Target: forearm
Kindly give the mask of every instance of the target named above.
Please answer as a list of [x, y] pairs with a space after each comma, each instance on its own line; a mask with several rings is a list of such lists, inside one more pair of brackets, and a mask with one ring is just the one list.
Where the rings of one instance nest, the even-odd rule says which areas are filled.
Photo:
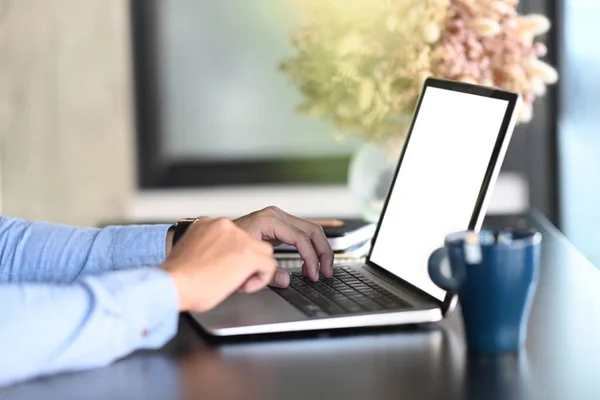
[[31, 222], [20, 219], [0, 217], [0, 283], [21, 282], [42, 282], [69, 283], [81, 276], [100, 273], [106, 271], [158, 265], [165, 260], [165, 248], [168, 225], [139, 225], [118, 227], [96, 228], [80, 228], [41, 222]]
[[177, 295], [174, 283], [167, 273], [159, 269], [138, 269], [127, 271], [119, 271], [86, 278], [73, 285], [44, 285], [38, 284], [0, 285], [0, 355], [0, 386], [37, 376], [64, 371], [74, 371], [106, 365], [136, 349], [160, 347], [176, 333], [178, 313]]

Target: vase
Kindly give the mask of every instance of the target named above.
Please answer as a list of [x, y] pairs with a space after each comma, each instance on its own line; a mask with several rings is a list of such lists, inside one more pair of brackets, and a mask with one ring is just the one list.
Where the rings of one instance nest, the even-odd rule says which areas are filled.
[[348, 173], [348, 188], [356, 203], [361, 217], [369, 222], [377, 222], [381, 214], [383, 206], [393, 179], [402, 147], [402, 143], [397, 140], [382, 143], [374, 142], [365, 142], [358, 147], [351, 157]]

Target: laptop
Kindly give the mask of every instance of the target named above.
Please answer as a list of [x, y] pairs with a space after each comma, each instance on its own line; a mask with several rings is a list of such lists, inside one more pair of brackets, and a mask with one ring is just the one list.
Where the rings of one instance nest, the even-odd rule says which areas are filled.
[[372, 240], [371, 247], [364, 263], [348, 265], [337, 263], [334, 267], [334, 277], [313, 282], [303, 276], [299, 269], [292, 269], [290, 287], [283, 289], [269, 287], [254, 294], [234, 294], [214, 309], [203, 313], [191, 313], [192, 317], [207, 334], [223, 337], [230, 336], [414, 324], [440, 321], [453, 311], [457, 295], [442, 290], [430, 280], [427, 270], [428, 257], [437, 248], [443, 245], [444, 235], [455, 231], [480, 228], [516, 122], [521, 100], [519, 94], [488, 87], [428, 77], [423, 85], [397, 168]]

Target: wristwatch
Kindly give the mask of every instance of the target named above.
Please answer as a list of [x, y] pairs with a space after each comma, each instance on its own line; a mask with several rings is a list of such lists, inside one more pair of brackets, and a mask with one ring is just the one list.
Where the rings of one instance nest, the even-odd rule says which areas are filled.
[[174, 233], [173, 234], [172, 246], [174, 247], [189, 227], [190, 226], [197, 221], [197, 218], [184, 218], [179, 220], [169, 229], [172, 229]]

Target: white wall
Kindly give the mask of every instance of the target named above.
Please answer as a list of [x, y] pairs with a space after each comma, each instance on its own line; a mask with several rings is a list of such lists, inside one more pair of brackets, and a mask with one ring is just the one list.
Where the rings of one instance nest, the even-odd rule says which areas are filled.
[[134, 187], [129, 64], [128, 2], [121, 0], [17, 0], [4, 2], [0, 23], [0, 134], [3, 212], [8, 215], [76, 224], [95, 224], [98, 220], [123, 217]]

